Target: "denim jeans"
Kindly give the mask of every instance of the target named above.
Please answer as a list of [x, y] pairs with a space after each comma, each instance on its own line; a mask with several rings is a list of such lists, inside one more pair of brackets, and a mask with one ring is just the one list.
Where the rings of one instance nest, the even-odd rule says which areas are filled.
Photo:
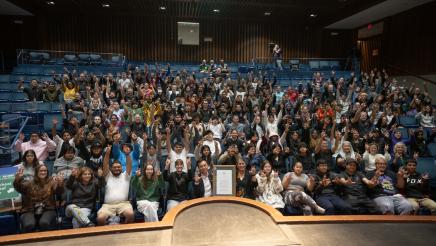
[[346, 202], [338, 196], [334, 194], [324, 194], [326, 195], [321, 195], [316, 198], [315, 200], [318, 205], [325, 209], [325, 213], [326, 215], [345, 214], [351, 214], [351, 205]]

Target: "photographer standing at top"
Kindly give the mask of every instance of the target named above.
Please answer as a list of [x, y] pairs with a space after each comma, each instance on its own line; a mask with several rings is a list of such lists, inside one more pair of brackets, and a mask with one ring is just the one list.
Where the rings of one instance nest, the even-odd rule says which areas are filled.
[[275, 63], [277, 69], [283, 70], [282, 65], [282, 49], [278, 46], [280, 45], [276, 44], [275, 45], [273, 49], [273, 56]]

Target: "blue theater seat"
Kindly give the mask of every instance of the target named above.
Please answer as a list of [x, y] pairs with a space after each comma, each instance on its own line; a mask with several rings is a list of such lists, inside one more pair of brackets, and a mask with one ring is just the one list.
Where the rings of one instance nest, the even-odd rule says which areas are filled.
[[403, 127], [412, 128], [416, 128], [420, 126], [418, 124], [415, 117], [413, 116], [407, 116], [403, 115], [405, 116], [399, 116], [399, 124], [405, 126]]
[[417, 161], [417, 172], [422, 173], [420, 174], [427, 173], [430, 175], [430, 186], [436, 188], [436, 159], [433, 157], [424, 158], [426, 157], [419, 157]]

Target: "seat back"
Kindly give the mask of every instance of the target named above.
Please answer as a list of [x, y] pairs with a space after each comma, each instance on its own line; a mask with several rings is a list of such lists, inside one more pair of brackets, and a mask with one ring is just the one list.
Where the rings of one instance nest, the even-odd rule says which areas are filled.
[[419, 157], [417, 161], [417, 172], [422, 173], [420, 174], [428, 173], [430, 177], [430, 186], [432, 187], [436, 187], [436, 159], [432, 157]]

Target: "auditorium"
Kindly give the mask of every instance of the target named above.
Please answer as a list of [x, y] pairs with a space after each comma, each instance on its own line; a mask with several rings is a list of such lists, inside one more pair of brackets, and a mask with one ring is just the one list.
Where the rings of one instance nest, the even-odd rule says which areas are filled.
[[381, 245], [433, 245], [436, 240], [436, 102], [432, 100], [436, 95], [436, 0], [52, 0], [0, 0], [0, 245], [154, 245], [158, 246]]

